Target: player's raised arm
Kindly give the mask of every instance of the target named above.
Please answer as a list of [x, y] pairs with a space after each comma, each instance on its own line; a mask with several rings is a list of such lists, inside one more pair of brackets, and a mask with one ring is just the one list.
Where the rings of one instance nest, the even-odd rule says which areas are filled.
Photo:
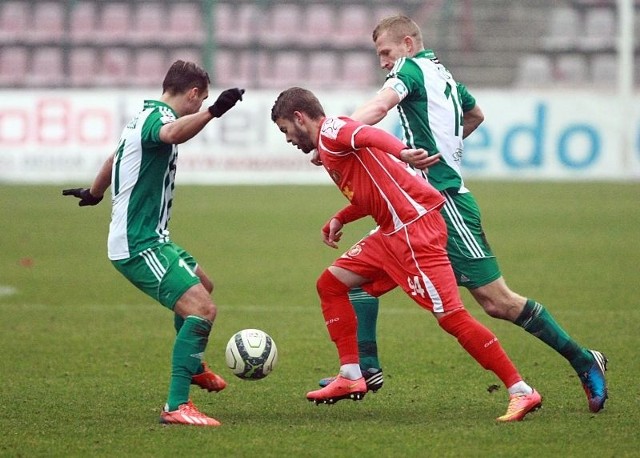
[[[185, 142], [192, 138], [202, 130], [206, 125], [210, 121], [214, 118], [219, 118], [234, 106], [237, 102], [242, 100], [245, 89], [233, 88], [225, 90], [221, 93], [215, 103], [206, 110], [195, 113], [182, 116], [173, 122], [168, 123], [163, 126], [160, 131], [160, 140], [165, 143], [170, 144], [180, 144]], [[198, 91], [198, 88], [193, 88], [192, 91]]]
[[367, 124], [372, 125], [376, 124], [384, 118], [390, 110], [394, 108], [400, 101], [398, 94], [390, 88], [385, 86], [372, 98], [356, 109], [350, 117], [355, 120]]

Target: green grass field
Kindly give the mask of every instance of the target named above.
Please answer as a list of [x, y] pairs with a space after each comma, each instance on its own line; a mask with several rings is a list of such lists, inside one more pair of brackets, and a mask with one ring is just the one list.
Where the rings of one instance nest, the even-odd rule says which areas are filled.
[[[609, 355], [610, 400], [602, 414], [590, 414], [577, 376], [563, 358], [516, 326], [488, 318], [464, 291], [463, 297], [470, 311], [496, 333], [524, 376], [545, 397], [544, 408], [516, 424], [498, 424], [493, 420], [507, 408], [507, 390], [487, 391], [498, 379], [478, 366], [428, 315], [397, 290], [382, 298], [379, 325], [379, 346], [385, 374], [385, 388], [359, 402], [344, 401], [332, 406], [314, 406], [303, 397], [319, 379], [338, 370], [337, 355], [325, 329], [315, 290], [315, 278], [341, 251], [330, 250], [320, 242], [319, 231], [326, 219], [346, 202], [333, 187], [177, 187], [171, 237], [194, 254], [215, 283], [214, 299], [220, 308], [205, 359], [230, 382], [228, 388], [217, 395], [191, 390], [194, 403], [224, 424], [216, 429], [159, 425], [157, 417], [166, 397], [173, 331], [171, 314], [126, 282], [106, 260], [106, 237], [110, 209], [107, 201], [95, 208], [79, 208], [74, 199], [60, 197], [61, 186], [1, 186], [0, 327], [0, 456], [122, 456], [311, 457], [364, 455], [385, 457], [464, 456], [638, 456], [640, 445], [639, 345], [640, 311], [635, 295], [640, 269], [640, 184], [578, 183], [476, 183], [471, 184], [483, 209], [486, 230], [510, 287], [543, 303], [578, 341]], [[279, 347], [279, 364], [268, 378], [251, 383], [235, 378], [224, 364], [224, 345], [235, 330], [258, 327], [270, 333]], [[370, 220], [350, 224], [341, 247], [345, 250], [374, 225]]]

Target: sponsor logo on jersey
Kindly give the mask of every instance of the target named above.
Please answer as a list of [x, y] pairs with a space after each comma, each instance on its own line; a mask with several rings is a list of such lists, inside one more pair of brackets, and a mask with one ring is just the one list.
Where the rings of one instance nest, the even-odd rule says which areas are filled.
[[340, 129], [342, 127], [345, 125], [345, 121], [341, 120], [337, 118], [327, 118], [323, 124], [321, 130], [321, 134], [331, 139], [336, 139]]
[[351, 190], [349, 186], [349, 184], [341, 189], [341, 191], [350, 202], [352, 201], [354, 195], [354, 191]]

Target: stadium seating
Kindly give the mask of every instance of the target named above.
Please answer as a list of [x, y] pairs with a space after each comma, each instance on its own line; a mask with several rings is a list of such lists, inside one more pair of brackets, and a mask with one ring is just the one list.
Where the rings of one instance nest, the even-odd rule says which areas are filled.
[[131, 53], [129, 49], [125, 47], [108, 47], [103, 50], [99, 74], [97, 80], [97, 84], [104, 86], [127, 86], [131, 85], [131, 71], [132, 67], [131, 62]]
[[591, 52], [598, 51], [611, 51], [614, 49], [616, 37], [616, 20], [614, 10], [610, 8], [594, 8], [587, 10], [585, 18], [584, 34], [579, 41], [579, 45], [582, 50]]
[[275, 53], [261, 53], [258, 57], [257, 63], [258, 71], [258, 80], [263, 87], [270, 88], [284, 88], [294, 85], [304, 85], [304, 62], [301, 53], [294, 51], [284, 51]]
[[[101, 86], [136, 86], [149, 84], [151, 77], [138, 71], [149, 64], [160, 69], [181, 56], [205, 64], [216, 63], [211, 79], [214, 85], [231, 84], [235, 77], [247, 87], [273, 87], [294, 81], [325, 87], [352, 87], [379, 84], [382, 74], [377, 68], [371, 40], [372, 29], [381, 17], [399, 13], [408, 14], [420, 23], [427, 47], [433, 47], [452, 70], [471, 86], [514, 84], [518, 86], [564, 83], [605, 84], [608, 64], [615, 56], [617, 33], [617, 2], [613, 0], [573, 0], [529, 2], [525, 0], [475, 2], [472, 8], [458, 10], [449, 2], [419, 2], [415, 0], [333, 0], [270, 2], [258, 0], [220, 0], [213, 2], [198, 0], [5, 0], [0, 3], [0, 60], [5, 62], [0, 87], [31, 85], [46, 87]], [[24, 75], [52, 60], [52, 79], [36, 75], [17, 79], [6, 63], [11, 61]], [[640, 50], [640, 0], [636, 0], [635, 17], [636, 48]]]
[[574, 87], [577, 84], [583, 84], [588, 82], [589, 78], [589, 71], [587, 61], [584, 55], [577, 53], [573, 53], [569, 54], [564, 54], [557, 57], [554, 74], [555, 81], [559, 83], [565, 83]]
[[219, 3], [216, 7], [214, 13], [214, 32], [217, 42], [222, 45], [231, 45], [236, 46], [249, 45], [252, 40], [256, 37], [256, 31], [259, 25], [263, 20], [259, 6], [248, 3], [244, 3], [236, 5], [231, 3]]
[[318, 88], [330, 88], [340, 84], [339, 73], [339, 62], [336, 52], [325, 51], [323, 52], [317, 52], [310, 55], [307, 67], [307, 73], [306, 80], [311, 87]]
[[375, 23], [370, 11], [366, 5], [356, 4], [346, 5], [340, 10], [338, 17], [338, 29], [336, 41], [336, 46], [344, 48], [348, 48], [356, 46], [366, 46], [370, 44], [370, 40], [371, 32]]
[[101, 13], [99, 17], [96, 33], [98, 39], [101, 44], [123, 45], [127, 43], [132, 35], [132, 29], [133, 21], [132, 8], [126, 3], [105, 3], [102, 7]]
[[583, 25], [581, 19], [579, 11], [570, 7], [562, 7], [552, 8], [550, 12], [550, 17], [545, 35], [542, 39], [542, 43], [543, 49], [550, 51], [559, 51], [572, 50], [576, 49]]
[[16, 43], [23, 39], [29, 34], [30, 26], [29, 22], [30, 12], [29, 3], [21, 1], [5, 1], [0, 4], [0, 43]]
[[86, 1], [78, 1], [71, 7], [70, 14], [70, 36], [72, 43], [76, 44], [80, 46], [86, 43], [97, 43], [96, 31], [97, 23], [96, 2]]
[[166, 15], [162, 9], [158, 7], [157, 3], [149, 1], [145, 1], [138, 4], [133, 21], [132, 32], [129, 37], [139, 46], [151, 46], [163, 42], [166, 28]]
[[35, 3], [30, 31], [25, 38], [30, 42], [39, 43], [58, 42], [63, 38], [65, 26], [65, 15], [64, 6], [61, 2], [46, 1]]
[[29, 59], [29, 54], [26, 48], [19, 46], [6, 46], [0, 49], [0, 85], [9, 86], [21, 86], [25, 83], [24, 78], [28, 71]]
[[304, 33], [300, 36], [300, 40], [305, 44], [311, 47], [321, 47], [326, 46], [335, 41], [336, 25], [335, 26], [336, 16], [333, 5], [321, 3], [310, 3], [306, 9], [304, 19]]
[[519, 62], [518, 71], [515, 81], [515, 85], [519, 87], [526, 86], [537, 86], [549, 84], [553, 79], [553, 64], [548, 56], [540, 54], [528, 54], [521, 57]]
[[61, 86], [65, 80], [63, 58], [63, 52], [61, 48], [57, 47], [40, 47], [33, 51], [29, 72], [25, 76], [25, 81], [28, 86], [40, 86], [45, 85], [55, 87]]
[[600, 85], [607, 85], [612, 86], [616, 84], [618, 75], [618, 67], [615, 54], [599, 54], [593, 56], [591, 64], [591, 77], [593, 82]]
[[134, 67], [133, 78], [133, 84], [140, 86], [153, 87], [158, 86], [171, 64], [168, 60], [164, 50], [155, 49], [142, 49], [136, 54], [133, 60]]
[[284, 3], [275, 3], [272, 7], [265, 21], [260, 22], [261, 27], [258, 32], [259, 33], [260, 41], [266, 44], [278, 46], [297, 41], [301, 33], [297, 25], [303, 23], [303, 10], [299, 5]]
[[214, 54], [215, 62], [211, 77], [215, 81], [217, 85], [225, 87], [231, 86], [250, 87], [251, 84], [255, 84], [257, 72], [255, 68], [256, 60], [251, 51], [238, 52], [221, 50]]
[[76, 47], [71, 51], [69, 59], [69, 72], [72, 86], [84, 87], [91, 86], [97, 83], [99, 69], [99, 58], [97, 50], [93, 47]]
[[341, 67], [342, 71], [340, 77], [339, 84], [344, 87], [351, 88], [359, 88], [372, 86], [376, 83], [378, 74], [376, 70], [376, 60], [374, 52], [348, 52], [344, 54]]
[[203, 17], [202, 12], [198, 3], [193, 3], [177, 2], [170, 6], [167, 29], [165, 36], [168, 42], [174, 45], [202, 45], [205, 36], [203, 26]]

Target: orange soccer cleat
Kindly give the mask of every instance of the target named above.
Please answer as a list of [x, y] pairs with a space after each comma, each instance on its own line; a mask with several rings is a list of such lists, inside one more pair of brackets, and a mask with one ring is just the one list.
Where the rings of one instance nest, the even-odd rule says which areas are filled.
[[518, 394], [510, 396], [507, 412], [503, 415], [497, 418], [497, 421], [503, 422], [522, 421], [527, 414], [528, 413], [537, 410], [542, 406], [542, 396], [535, 390], [530, 394]]
[[221, 377], [210, 370], [208, 366], [205, 362], [201, 362], [204, 369], [203, 372], [192, 377], [191, 384], [197, 385], [197, 386], [210, 392], [218, 392], [223, 390], [227, 385], [226, 381]]
[[356, 380], [351, 380], [338, 375], [333, 381], [323, 388], [307, 393], [306, 398], [316, 404], [333, 404], [343, 399], [362, 400], [367, 391], [367, 386], [363, 376]]
[[172, 411], [168, 411], [166, 405], [161, 414], [160, 423], [167, 424], [179, 424], [199, 426], [221, 426], [220, 422], [202, 413], [195, 407], [191, 401], [188, 402], [179, 406], [177, 410]]

